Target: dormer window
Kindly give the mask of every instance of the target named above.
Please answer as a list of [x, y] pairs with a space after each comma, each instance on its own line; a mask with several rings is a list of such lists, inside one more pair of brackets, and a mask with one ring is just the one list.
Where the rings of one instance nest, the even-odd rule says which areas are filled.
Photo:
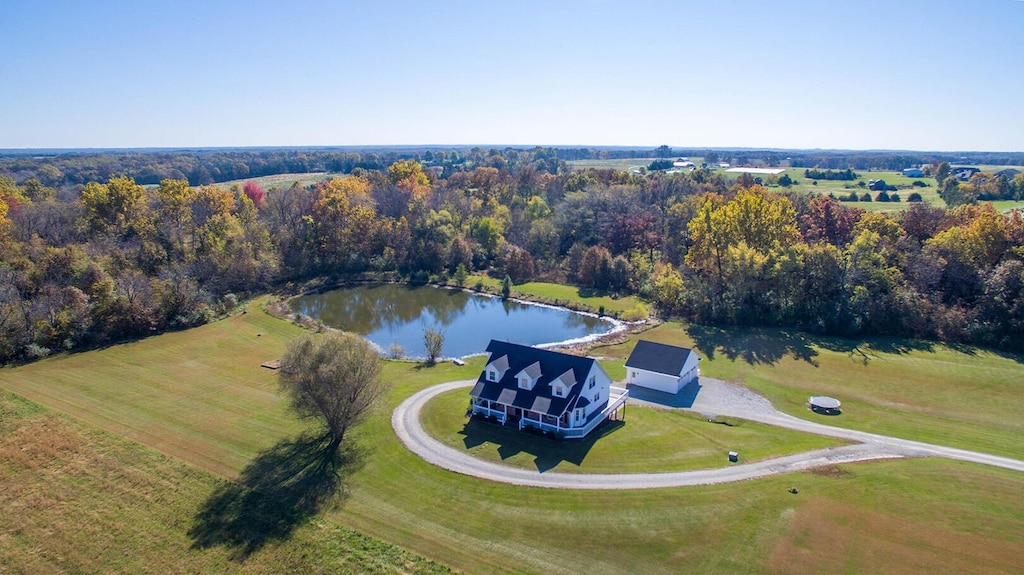
[[509, 367], [508, 357], [504, 355], [487, 364], [484, 369], [487, 381], [492, 382], [497, 382], [501, 380]]
[[539, 362], [534, 362], [534, 363], [523, 369], [516, 375], [518, 382], [518, 387], [527, 390], [532, 390], [541, 376], [541, 370]]
[[563, 398], [568, 396], [569, 392], [576, 383], [575, 377], [573, 371], [570, 369], [558, 377], [551, 381], [552, 393], [555, 397]]

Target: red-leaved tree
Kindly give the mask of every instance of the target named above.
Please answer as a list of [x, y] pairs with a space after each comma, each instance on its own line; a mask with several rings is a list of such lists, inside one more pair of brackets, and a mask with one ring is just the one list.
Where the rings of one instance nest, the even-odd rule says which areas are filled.
[[265, 200], [266, 195], [264, 190], [259, 185], [252, 181], [247, 181], [244, 185], [243, 190], [246, 195], [252, 200], [257, 209], [261, 208]]

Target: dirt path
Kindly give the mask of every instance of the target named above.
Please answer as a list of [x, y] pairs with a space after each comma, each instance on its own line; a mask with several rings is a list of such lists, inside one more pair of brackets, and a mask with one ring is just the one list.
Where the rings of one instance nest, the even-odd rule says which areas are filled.
[[766, 399], [744, 388], [718, 380], [700, 378], [701, 388], [691, 404], [679, 408], [696, 410], [707, 415], [722, 415], [738, 417], [791, 429], [860, 442], [852, 445], [807, 452], [753, 463], [738, 464], [723, 468], [680, 472], [613, 474], [579, 474], [550, 471], [544, 473], [476, 459], [467, 453], [448, 446], [430, 436], [420, 425], [420, 411], [428, 401], [441, 393], [473, 385], [475, 380], [454, 381], [424, 389], [402, 402], [392, 414], [392, 425], [396, 434], [406, 447], [430, 463], [451, 471], [494, 481], [527, 486], [570, 489], [643, 489], [723, 483], [803, 470], [825, 465], [888, 458], [937, 456], [991, 465], [1024, 472], [1024, 461], [835, 427], [804, 420], [778, 412]]

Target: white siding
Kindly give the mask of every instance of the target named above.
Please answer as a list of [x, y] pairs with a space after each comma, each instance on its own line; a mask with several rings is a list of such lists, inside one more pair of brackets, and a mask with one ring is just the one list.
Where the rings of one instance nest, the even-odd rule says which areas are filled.
[[[604, 371], [596, 361], [595, 361], [590, 371], [585, 379], [584, 379], [580, 393], [582, 397], [586, 397], [590, 402], [586, 409], [586, 414], [588, 418], [592, 413], [601, 411], [606, 404], [609, 398], [609, 391], [611, 383], [611, 379]], [[591, 389], [589, 384], [592, 378], [594, 378], [595, 386]], [[598, 399], [595, 401], [594, 396], [597, 395]]]
[[679, 375], [667, 375], [631, 367], [627, 367], [627, 383], [675, 395], [685, 386], [699, 377], [699, 366], [697, 356], [691, 352], [684, 364]]
[[677, 377], [666, 375], [630, 367], [627, 370], [627, 383], [670, 394], [675, 394], [679, 392], [682, 386], [679, 378]]

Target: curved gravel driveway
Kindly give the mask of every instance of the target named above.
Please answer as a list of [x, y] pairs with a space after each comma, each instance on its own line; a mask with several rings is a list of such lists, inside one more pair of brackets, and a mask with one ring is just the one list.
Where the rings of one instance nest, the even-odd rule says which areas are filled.
[[465, 452], [446, 445], [429, 435], [419, 423], [422, 407], [433, 397], [451, 390], [473, 386], [475, 380], [453, 381], [421, 390], [401, 403], [392, 413], [392, 425], [396, 434], [406, 447], [429, 463], [454, 472], [499, 482], [527, 486], [569, 489], [640, 489], [715, 484], [804, 470], [824, 465], [879, 459], [906, 457], [937, 456], [991, 465], [1024, 472], [1024, 461], [835, 427], [801, 419], [776, 411], [766, 399], [744, 388], [702, 376], [700, 392], [689, 408], [707, 414], [734, 416], [791, 429], [860, 442], [851, 445], [812, 451], [761, 461], [705, 470], [656, 473], [596, 474], [534, 471], [477, 459]]

